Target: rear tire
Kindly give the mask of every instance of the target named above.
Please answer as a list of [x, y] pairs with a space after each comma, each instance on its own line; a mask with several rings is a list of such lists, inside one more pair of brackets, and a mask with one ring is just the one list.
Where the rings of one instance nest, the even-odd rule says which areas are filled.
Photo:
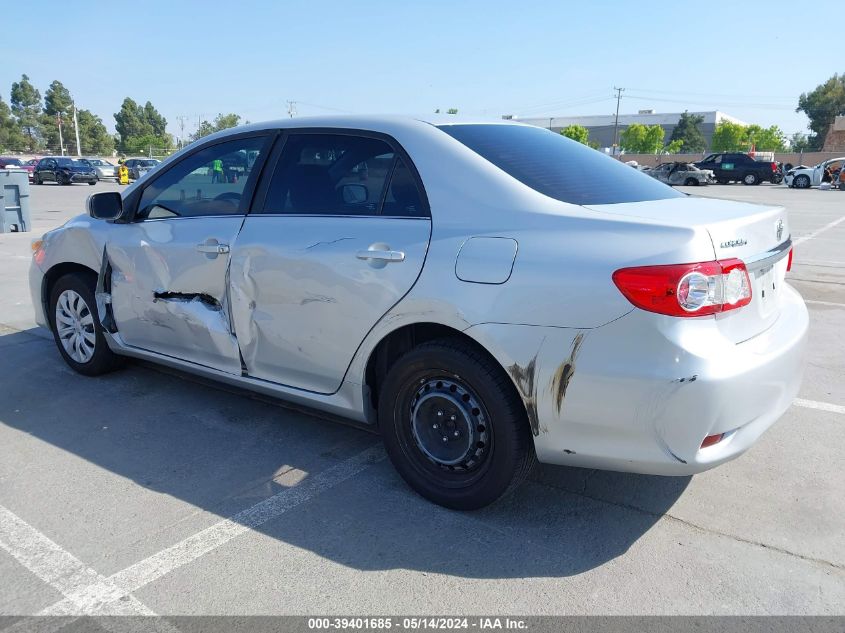
[[56, 281], [50, 291], [48, 316], [56, 344], [64, 360], [74, 371], [87, 376], [96, 376], [112, 371], [121, 365], [122, 359], [111, 351], [104, 337], [97, 311], [94, 293], [97, 279], [93, 273], [76, 272], [65, 275]]
[[403, 355], [390, 369], [380, 391], [378, 414], [380, 430], [388, 454], [395, 468], [412, 489], [430, 501], [456, 510], [474, 510], [488, 505], [518, 485], [529, 473], [535, 459], [533, 441], [523, 404], [502, 368], [482, 352], [460, 340], [442, 339], [422, 344]]
[[743, 176], [742, 181], [744, 185], [753, 186], [759, 184], [760, 180], [758, 176], [754, 173], [748, 173]]
[[685, 186], [697, 186], [699, 185], [699, 181], [697, 179], [693, 178], [689, 178], [688, 177], [684, 183]]
[[33, 177], [33, 184], [37, 185], [41, 185], [44, 183], [43, 182], [38, 174], [36, 173]]

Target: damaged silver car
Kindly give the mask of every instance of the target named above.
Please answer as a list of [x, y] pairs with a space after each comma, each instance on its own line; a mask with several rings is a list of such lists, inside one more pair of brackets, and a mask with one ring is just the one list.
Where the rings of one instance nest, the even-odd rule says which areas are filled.
[[30, 283], [38, 323], [52, 329], [60, 353], [73, 370], [93, 376], [116, 368], [124, 356], [145, 359], [376, 426], [395, 467], [410, 485], [428, 499], [451, 508], [478, 508], [495, 500], [527, 474], [536, 456], [540, 462], [668, 475], [694, 474], [741, 455], [788, 408], [800, 385], [808, 318], [804, 302], [784, 280], [792, 255], [787, 213], [781, 208], [690, 197], [585, 146], [541, 128], [512, 123], [329, 116], [256, 124], [212, 135], [164, 161], [153, 173], [120, 193], [103, 192], [89, 198], [87, 215], [76, 217], [35, 244]]
[[673, 186], [681, 185], [688, 186], [697, 186], [711, 184], [716, 182], [713, 171], [700, 169], [692, 163], [678, 162], [669, 162], [659, 164], [658, 166], [644, 172], [660, 181]]

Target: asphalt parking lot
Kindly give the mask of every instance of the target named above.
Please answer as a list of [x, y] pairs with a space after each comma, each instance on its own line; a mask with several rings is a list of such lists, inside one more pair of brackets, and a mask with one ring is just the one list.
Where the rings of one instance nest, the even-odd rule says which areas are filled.
[[33, 232], [0, 237], [0, 614], [578, 614], [845, 614], [845, 207], [845, 192], [720, 185], [686, 190], [694, 194], [786, 205], [796, 246], [791, 282], [808, 302], [811, 316], [810, 361], [799, 400], [750, 452], [734, 462], [692, 478], [666, 478], [543, 466], [513, 495], [482, 511], [462, 514], [430, 505], [410, 491], [390, 466], [375, 435], [138, 362], [98, 380], [75, 375], [62, 361], [48, 333], [34, 327], [26, 278], [32, 239], [81, 211], [87, 194], [118, 187], [100, 182], [97, 186], [32, 187]]

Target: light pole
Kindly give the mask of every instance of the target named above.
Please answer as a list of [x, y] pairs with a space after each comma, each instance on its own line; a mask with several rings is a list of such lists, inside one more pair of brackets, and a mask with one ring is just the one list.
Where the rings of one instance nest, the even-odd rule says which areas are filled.
[[618, 122], [619, 110], [621, 98], [621, 94], [624, 90], [624, 88], [618, 88], [614, 86], [613, 90], [617, 91], [617, 104], [615, 117], [614, 130], [613, 146], [612, 147], [613, 154], [615, 157], [617, 153], [618, 131]]
[[78, 125], [77, 110], [74, 102], [73, 104], [73, 117], [75, 130], [77, 157], [81, 157], [81, 152], [79, 130]]

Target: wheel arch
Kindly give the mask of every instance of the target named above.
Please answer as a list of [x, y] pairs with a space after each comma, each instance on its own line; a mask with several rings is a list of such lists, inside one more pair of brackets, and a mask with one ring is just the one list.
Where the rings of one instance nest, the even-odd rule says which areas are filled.
[[91, 274], [96, 280], [98, 272], [85, 265], [75, 262], [61, 262], [48, 269], [43, 278], [41, 289], [41, 300], [45, 315], [49, 322], [52, 322], [49, 307], [49, 301], [50, 293], [56, 281], [67, 274], [76, 273], [84, 273]]
[[432, 340], [448, 338], [462, 341], [488, 358], [508, 377], [507, 384], [511, 386], [514, 394], [522, 404], [528, 424], [527, 412], [524, 408], [524, 402], [512, 380], [512, 378], [496, 356], [480, 342], [465, 332], [450, 326], [435, 322], [417, 322], [403, 325], [385, 334], [373, 348], [368, 357], [364, 371], [364, 388], [365, 406], [374, 414], [378, 409], [379, 389], [391, 367], [403, 354], [421, 344]]

